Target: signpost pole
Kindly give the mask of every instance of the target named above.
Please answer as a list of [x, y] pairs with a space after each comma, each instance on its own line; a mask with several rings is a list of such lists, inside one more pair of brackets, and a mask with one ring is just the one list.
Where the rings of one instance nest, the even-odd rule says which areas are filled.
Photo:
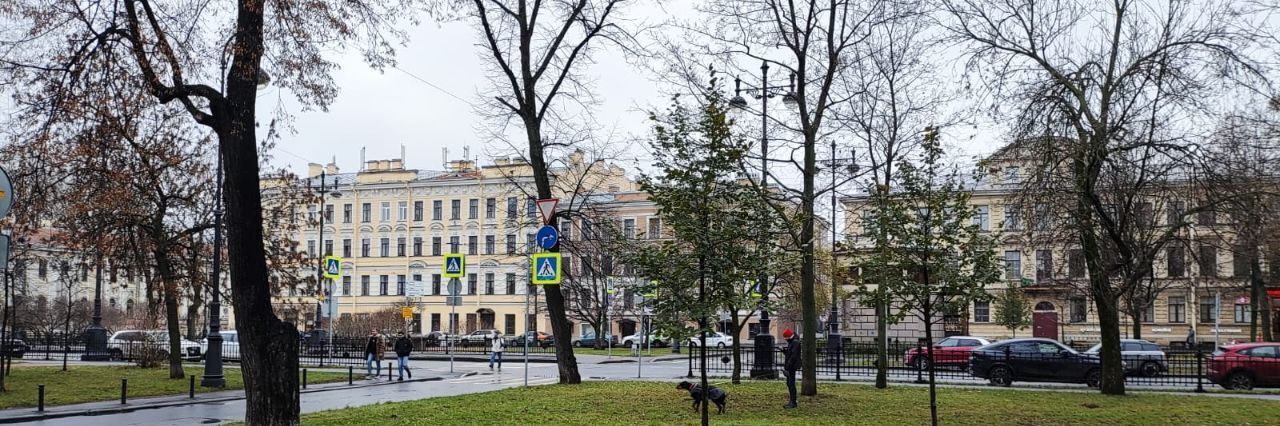
[[526, 314], [526, 331], [524, 337], [524, 386], [528, 387], [529, 348], [529, 342], [532, 337], [536, 337], [536, 332], [531, 333], [531, 324], [528, 324], [529, 312], [530, 302], [529, 304], [530, 296], [529, 291], [526, 291], [526, 298], [525, 302]]

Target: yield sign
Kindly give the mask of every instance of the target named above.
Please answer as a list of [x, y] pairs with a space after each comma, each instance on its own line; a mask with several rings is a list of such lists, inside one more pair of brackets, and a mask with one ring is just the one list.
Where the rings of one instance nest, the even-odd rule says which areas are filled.
[[549, 224], [552, 217], [559, 202], [558, 198], [551, 198], [549, 199], [540, 199], [536, 201], [536, 204], [544, 225]]

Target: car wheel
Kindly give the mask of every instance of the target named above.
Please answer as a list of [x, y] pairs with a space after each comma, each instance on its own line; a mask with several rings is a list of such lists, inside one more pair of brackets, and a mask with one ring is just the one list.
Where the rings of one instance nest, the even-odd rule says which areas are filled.
[[1155, 362], [1148, 361], [1143, 363], [1140, 368], [1141, 376], [1150, 377], [1154, 377], [1159, 375], [1161, 371], [1159, 364]]
[[726, 348], [726, 344], [723, 342], [721, 342], [717, 345], [719, 349], [724, 349]]
[[631, 349], [635, 346], [635, 342], [633, 341], [627, 341], [626, 343], [626, 347], [629, 349]]
[[1225, 388], [1233, 390], [1252, 390], [1254, 386], [1254, 380], [1252, 376], [1244, 372], [1237, 372], [1230, 375], [1227, 379]]
[[1101, 379], [1101, 373], [1100, 369], [1093, 369], [1088, 372], [1085, 377], [1085, 383], [1088, 387], [1095, 388], [1100, 387]]
[[915, 369], [920, 370], [926, 370], [929, 368], [930, 364], [929, 360], [924, 356], [918, 356], [914, 362]]
[[583, 347], [582, 342], [580, 341], [576, 341], [575, 343], [574, 341], [574, 346], [579, 348]]
[[1008, 387], [1013, 383], [1013, 375], [1012, 370], [1005, 366], [996, 366], [991, 369], [989, 373], [989, 380], [992, 385]]
[[123, 360], [123, 355], [121, 350], [117, 349], [113, 349], [108, 351], [110, 361], [119, 361]]

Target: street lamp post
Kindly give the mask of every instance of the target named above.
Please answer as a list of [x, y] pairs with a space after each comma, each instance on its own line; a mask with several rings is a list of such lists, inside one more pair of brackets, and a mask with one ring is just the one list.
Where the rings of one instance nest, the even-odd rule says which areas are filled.
[[93, 312], [91, 325], [86, 329], [86, 353], [80, 358], [84, 361], [104, 361], [110, 359], [106, 349], [106, 342], [107, 338], [105, 329], [102, 325], [101, 305], [102, 287], [102, 256], [99, 252], [96, 261], [95, 284], [95, 294]]
[[206, 337], [207, 347], [205, 369], [201, 382], [201, 387], [213, 387], [220, 388], [225, 387], [225, 381], [222, 365], [222, 345], [221, 326], [220, 279], [223, 211], [222, 206], [223, 173], [221, 149], [218, 149], [216, 172], [215, 206], [214, 215], [214, 235], [212, 259], [213, 264], [210, 279], [212, 298], [208, 306], [209, 314], [208, 333]]
[[[335, 297], [332, 287], [333, 283], [325, 279], [324, 274], [325, 264], [325, 257], [333, 254], [325, 250], [328, 246], [324, 242], [324, 230], [326, 215], [326, 195], [332, 192], [335, 199], [342, 194], [334, 189], [337, 185], [336, 178], [333, 186], [328, 185], [326, 171], [322, 170], [320, 176], [320, 184], [317, 192], [320, 196], [319, 219], [319, 235], [317, 243], [319, 252], [324, 254], [318, 256], [317, 281], [321, 289], [323, 300], [317, 302], [317, 309], [313, 331], [321, 331], [323, 303], [327, 301], [332, 306], [336, 306], [330, 298]], [[329, 332], [328, 341], [330, 348], [326, 353], [331, 352], [332, 334], [332, 327], [334, 312], [329, 312]]]
[[[784, 104], [793, 105], [797, 102], [794, 92], [795, 74], [791, 74], [789, 83], [785, 85], [770, 85], [768, 77], [769, 64], [764, 60], [761, 67], [760, 87], [743, 87], [741, 79], [735, 77], [735, 95], [729, 102], [730, 106], [737, 109], [746, 109], [747, 101], [741, 95], [744, 91], [761, 101], [761, 162], [762, 166], [761, 187], [767, 187], [768, 173], [768, 99], [780, 95]], [[750, 376], [757, 379], [777, 379], [774, 355], [774, 338], [770, 333], [770, 321], [768, 309], [768, 277], [763, 275], [758, 278], [757, 288], [761, 294], [759, 331], [754, 340], [754, 360]], [[763, 232], [761, 238], [767, 238], [768, 232]]]

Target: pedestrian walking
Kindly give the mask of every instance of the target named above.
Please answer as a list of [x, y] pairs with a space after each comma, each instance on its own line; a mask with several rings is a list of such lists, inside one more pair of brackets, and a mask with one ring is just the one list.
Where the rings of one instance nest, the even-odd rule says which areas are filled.
[[506, 345], [501, 332], [495, 332], [491, 345], [491, 353], [489, 363], [490, 370], [494, 370], [495, 359], [497, 363], [497, 370], [501, 372], [502, 354]]
[[783, 407], [787, 409], [793, 409], [797, 407], [796, 373], [801, 369], [801, 349], [799, 340], [791, 329], [787, 329], [783, 331], [783, 336], [787, 343], [784, 353], [784, 373], [789, 394], [789, 402]]
[[407, 362], [412, 351], [412, 343], [409, 338], [405, 333], [401, 332], [394, 344], [394, 349], [399, 364], [398, 368], [399, 376], [398, 381], [403, 381], [406, 374], [412, 379], [412, 374], [407, 364]]
[[381, 361], [385, 354], [385, 341], [376, 329], [370, 331], [368, 339], [366, 343], [364, 353], [366, 360], [366, 379], [371, 379], [376, 380], [381, 373]]

